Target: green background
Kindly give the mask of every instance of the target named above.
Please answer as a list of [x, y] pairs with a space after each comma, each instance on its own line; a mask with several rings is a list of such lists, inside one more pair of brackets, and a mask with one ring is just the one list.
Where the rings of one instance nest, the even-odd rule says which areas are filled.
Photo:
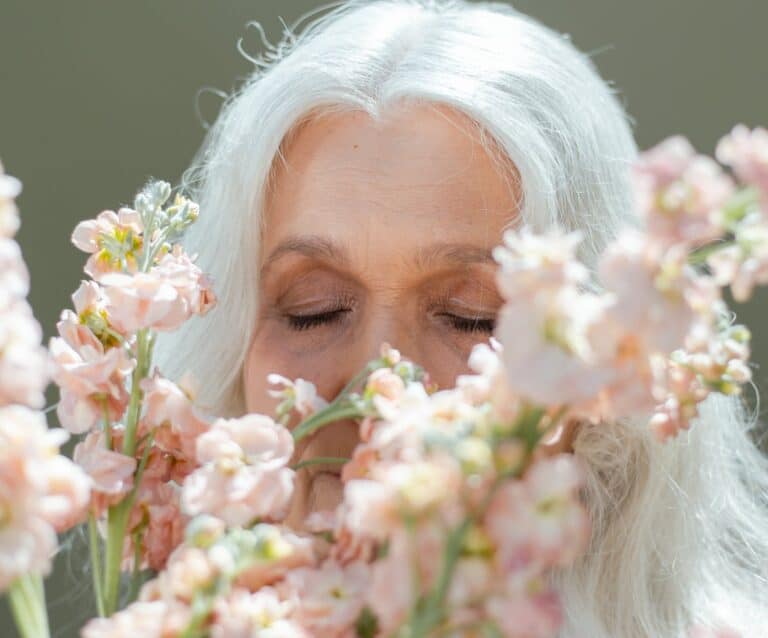
[[[273, 43], [282, 31], [281, 17], [288, 25], [320, 3], [291, 1], [193, 0], [70, 1], [0, 0], [0, 156], [8, 172], [22, 180], [25, 188], [18, 201], [23, 219], [18, 238], [32, 276], [31, 302], [49, 340], [61, 309], [71, 305], [69, 297], [78, 284], [85, 256], [68, 243], [70, 234], [78, 220], [94, 217], [101, 210], [131, 203], [137, 188], [150, 176], [176, 182], [202, 140], [205, 122], [212, 121], [222, 100], [215, 93], [231, 91], [251, 70], [251, 64], [236, 51], [237, 40], [243, 36], [245, 50], [255, 54], [262, 52], [257, 30], [245, 28], [248, 21], [260, 21]], [[513, 5], [570, 36], [577, 47], [591, 54], [603, 77], [619, 88], [624, 105], [636, 122], [635, 133], [640, 148], [648, 148], [670, 134], [687, 135], [699, 151], [712, 155], [716, 141], [736, 123], [768, 126], [768, 43], [768, 3], [762, 0], [719, 2], [712, 0], [527, 0]], [[93, 613], [86, 597], [77, 594], [87, 577], [81, 552], [73, 552], [68, 562], [60, 558], [48, 587], [54, 637], [75, 636], [83, 618]], [[767, 293], [759, 290], [752, 301], [734, 309], [753, 330], [755, 380], [761, 389], [768, 387], [768, 332], [764, 331]], [[5, 605], [0, 605], [0, 638], [15, 636]]]

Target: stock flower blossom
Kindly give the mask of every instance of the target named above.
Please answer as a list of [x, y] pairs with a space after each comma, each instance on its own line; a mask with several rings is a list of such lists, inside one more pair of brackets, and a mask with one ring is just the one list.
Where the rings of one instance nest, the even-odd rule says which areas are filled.
[[154, 431], [154, 442], [161, 449], [173, 455], [176, 460], [194, 461], [197, 438], [211, 426], [193, 403], [196, 393], [195, 385], [190, 377], [186, 377], [177, 384], [161, 376], [156, 368], [152, 375], [141, 380], [140, 386], [144, 393], [144, 404], [146, 408], [143, 423]]
[[528, 225], [518, 229], [508, 229], [503, 236], [503, 244], [494, 248], [493, 256], [499, 265], [496, 280], [499, 290], [506, 300], [526, 299], [541, 292], [547, 294], [552, 290], [582, 283], [588, 278], [588, 271], [575, 257], [577, 247], [584, 237], [580, 231], [565, 232], [562, 228], [555, 228], [545, 234], [535, 234]]
[[189, 622], [192, 614], [189, 607], [173, 601], [154, 600], [152, 601], [138, 601], [119, 611], [108, 618], [94, 618], [87, 623], [81, 631], [82, 638], [133, 638], [140, 636], [147, 638], [173, 638], [180, 635]]
[[204, 274], [179, 248], [175, 247], [172, 252], [163, 256], [159, 263], [146, 272], [125, 273], [121, 272], [110, 272], [100, 277], [99, 282], [104, 288], [107, 311], [118, 330], [126, 334], [146, 328], [163, 331], [173, 331], [195, 314], [204, 315], [215, 303], [215, 297]]
[[508, 575], [504, 582], [503, 590], [487, 599], [484, 606], [487, 614], [495, 623], [504, 638], [550, 638], [555, 635], [562, 623], [563, 613], [560, 601], [556, 592], [548, 588], [540, 575], [523, 571]]
[[159, 481], [141, 480], [128, 521], [128, 541], [124, 546], [123, 566], [125, 571], [133, 569], [134, 555], [133, 535], [137, 533], [141, 534], [139, 568], [144, 569], [148, 567], [156, 571], [163, 569], [172, 551], [181, 544], [184, 537], [184, 529], [187, 519], [182, 513], [180, 505], [180, 488], [173, 483], [166, 483]]
[[209, 430], [198, 437], [196, 450], [197, 460], [201, 467], [188, 476], [184, 483], [182, 500], [185, 511], [191, 515], [206, 513], [222, 518], [230, 525], [245, 525], [257, 517], [279, 519], [285, 515], [293, 491], [294, 471], [286, 466], [293, 453], [293, 439], [289, 431], [265, 415], [249, 414], [239, 419], [217, 419]]
[[601, 366], [589, 337], [595, 325], [600, 325], [608, 304], [607, 298], [577, 291], [574, 287], [566, 287], [546, 297], [539, 297], [535, 303], [509, 302], [500, 309], [496, 334], [504, 346], [502, 354], [508, 382], [515, 393], [544, 406], [586, 401], [594, 397], [612, 379], [612, 370], [606, 366]]
[[10, 404], [19, 404], [34, 408], [41, 408], [45, 401], [44, 392], [50, 373], [50, 363], [47, 351], [41, 346], [42, 330], [35, 318], [27, 301], [21, 298], [13, 301], [5, 308], [0, 310], [0, 406]]
[[61, 399], [57, 407], [57, 414], [63, 426], [76, 435], [92, 429], [99, 420], [103, 418], [106, 409], [109, 420], [118, 421], [127, 406], [129, 396], [125, 386], [125, 378], [133, 370], [135, 362], [121, 346], [104, 349], [103, 345], [88, 327], [80, 323], [76, 314], [69, 310], [63, 310], [57, 328], [60, 336], [50, 338], [49, 347], [53, 363], [53, 379], [60, 387]]
[[292, 606], [288, 601], [282, 600], [273, 588], [266, 587], [254, 593], [236, 588], [227, 596], [216, 600], [214, 611], [215, 616], [210, 628], [211, 638], [310, 638], [311, 634], [307, 633], [301, 626], [290, 618]]
[[140, 214], [131, 208], [123, 207], [116, 213], [111, 210], [102, 211], [95, 219], [83, 221], [78, 224], [71, 235], [71, 241], [78, 249], [91, 254], [84, 268], [85, 272], [94, 279], [98, 280], [107, 273], [118, 271], [136, 272], [139, 265], [137, 259], [143, 244], [143, 227]]
[[674, 244], [695, 245], [721, 236], [724, 230], [719, 221], [719, 212], [736, 190], [734, 182], [712, 158], [697, 153], [689, 141], [683, 136], [677, 135], [669, 138], [641, 154], [634, 166], [632, 174], [639, 211], [644, 216], [649, 234], [667, 247]]
[[[590, 533], [590, 523], [585, 509], [575, 496], [583, 480], [583, 476], [575, 458], [566, 454], [559, 454], [534, 463], [521, 480], [509, 480], [500, 487], [494, 496], [485, 516], [485, 530], [497, 547], [496, 559], [503, 572], [507, 562], [514, 564], [523, 555], [536, 564], [551, 566], [568, 564], [584, 550]], [[519, 522], [513, 527], [508, 524], [512, 519]]]
[[715, 279], [720, 286], [730, 285], [732, 295], [737, 302], [742, 303], [749, 300], [756, 285], [768, 283], [768, 223], [766, 223], [765, 214], [750, 214], [734, 230], [734, 242], [708, 255], [706, 261], [712, 270]]
[[59, 455], [59, 447], [67, 438], [67, 433], [60, 429], [48, 429], [43, 414], [22, 406], [0, 406], [0, 590], [5, 590], [14, 579], [28, 573], [45, 575], [50, 571], [51, 559], [56, 547], [56, 533], [81, 520], [89, 499], [88, 479], [80, 469], [68, 459]]
[[74, 448], [73, 459], [89, 476], [91, 484], [91, 510], [97, 518], [101, 515], [108, 506], [118, 503], [133, 488], [133, 477], [137, 464], [136, 459], [106, 448], [105, 433], [101, 431], [92, 431], [80, 442]]
[[2, 162], [0, 162], [0, 238], [9, 238], [14, 236], [20, 225], [18, 210], [15, 204], [15, 198], [21, 193], [22, 185], [18, 179], [5, 173]]
[[291, 380], [279, 374], [272, 373], [267, 376], [267, 383], [283, 387], [279, 389], [271, 389], [267, 391], [270, 396], [283, 399], [285, 405], [283, 411], [294, 409], [304, 418], [327, 406], [328, 402], [318, 394], [314, 384], [301, 378]]
[[17, 242], [12, 239], [0, 237], [0, 309], [7, 307], [12, 301], [26, 297], [29, 291], [29, 273], [22, 256], [21, 250]]
[[729, 133], [720, 139], [715, 150], [715, 157], [722, 163], [731, 167], [738, 178], [747, 184], [756, 186], [762, 194], [764, 214], [768, 214], [768, 130], [763, 127], [757, 127], [751, 131], [745, 124], [736, 124]]
[[295, 611], [291, 616], [312, 635], [319, 635], [331, 638], [351, 638], [355, 635], [354, 625], [364, 605], [366, 591], [369, 581], [369, 566], [358, 562], [343, 566], [329, 559], [317, 568], [302, 568], [289, 571], [279, 589], [287, 590], [286, 599], [294, 601]]

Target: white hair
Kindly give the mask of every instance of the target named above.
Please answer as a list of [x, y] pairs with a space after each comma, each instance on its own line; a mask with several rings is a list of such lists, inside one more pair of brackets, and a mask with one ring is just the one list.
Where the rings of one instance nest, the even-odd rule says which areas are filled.
[[[197, 263], [212, 276], [219, 302], [207, 316], [194, 319], [176, 333], [160, 335], [155, 352], [159, 368], [172, 379], [189, 370], [201, 383], [198, 399], [213, 414], [234, 416], [245, 413], [241, 373], [256, 319], [258, 259], [263, 205], [282, 147], [301, 124], [322, 113], [358, 110], [380, 119], [395, 102], [447, 105], [467, 115], [488, 152], [511, 162], [520, 178], [522, 221], [538, 231], [555, 224], [584, 233], [580, 256], [590, 267], [622, 226], [637, 223], [628, 169], [638, 154], [629, 117], [588, 56], [576, 49], [567, 38], [503, 3], [452, 1], [381, 0], [353, 1], [321, 6], [322, 13], [297, 33], [301, 20], [286, 30], [277, 46], [267, 42], [257, 22], [267, 52], [252, 59], [255, 71], [226, 101], [180, 186], [201, 205], [201, 216], [184, 240], [188, 251], [199, 254]], [[594, 523], [590, 549], [579, 563], [556, 575], [565, 610], [562, 638], [683, 638], [692, 624], [723, 621], [749, 637], [766, 636], [768, 605], [768, 462], [753, 440], [758, 424], [738, 397], [710, 396], [691, 430], [664, 445], [656, 443], [643, 423], [610, 423], [582, 427], [573, 448], [589, 470], [585, 496]]]

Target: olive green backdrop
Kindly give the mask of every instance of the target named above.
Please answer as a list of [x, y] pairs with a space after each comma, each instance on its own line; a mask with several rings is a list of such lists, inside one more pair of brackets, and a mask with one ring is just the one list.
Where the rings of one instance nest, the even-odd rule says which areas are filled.
[[[320, 3], [303, 1], [190, 0], [68, 1], [0, 0], [0, 157], [9, 173], [23, 180], [24, 190], [18, 201], [23, 219], [18, 238], [32, 275], [31, 303], [49, 339], [61, 308], [70, 307], [70, 295], [78, 284], [85, 257], [69, 244], [69, 236], [77, 221], [131, 202], [136, 189], [151, 175], [175, 183], [203, 138], [203, 121], [212, 121], [221, 102], [215, 91], [229, 92], [253, 67], [235, 48], [241, 36], [247, 52], [261, 52], [257, 30], [245, 26], [248, 21], [259, 20], [273, 43], [282, 31], [281, 17], [289, 24]], [[577, 47], [591, 54], [604, 77], [620, 89], [624, 104], [636, 122], [635, 135], [644, 149], [677, 132], [688, 136], [699, 150], [712, 155], [716, 141], [737, 122], [768, 126], [768, 42], [768, 3], [763, 0], [643, 0], [526, 0], [513, 5], [572, 37]], [[87, 577], [81, 552], [76, 552], [69, 564], [60, 558], [48, 587], [54, 637], [76, 636], [82, 618], [93, 613], [86, 597], [77, 595]], [[735, 310], [754, 329], [755, 377], [762, 390], [768, 386], [768, 332], [765, 328], [767, 294], [760, 291], [750, 303]], [[0, 603], [0, 638], [15, 636], [5, 605]]]

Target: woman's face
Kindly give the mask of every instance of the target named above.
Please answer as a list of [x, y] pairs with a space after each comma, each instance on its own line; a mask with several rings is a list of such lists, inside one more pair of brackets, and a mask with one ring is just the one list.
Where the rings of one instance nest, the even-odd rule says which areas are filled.
[[[323, 397], [330, 401], [369, 360], [377, 357], [384, 341], [424, 368], [441, 388], [453, 386], [457, 375], [469, 372], [466, 361], [473, 344], [489, 340], [501, 299], [496, 289], [491, 249], [501, 241], [503, 230], [515, 220], [517, 197], [483, 148], [468, 133], [468, 120], [448, 108], [411, 106], [399, 109], [386, 124], [377, 125], [363, 112], [328, 115], [308, 122], [286, 148], [264, 214], [259, 286], [260, 310], [244, 368], [244, 387], [247, 411], [273, 414], [277, 400], [267, 394], [266, 374], [273, 372], [314, 382]], [[309, 512], [334, 508], [342, 496], [337, 467], [315, 466], [298, 471], [295, 500], [288, 522], [298, 527]], [[349, 457], [358, 440], [354, 422], [339, 422], [297, 445], [296, 460], [322, 456]]]

